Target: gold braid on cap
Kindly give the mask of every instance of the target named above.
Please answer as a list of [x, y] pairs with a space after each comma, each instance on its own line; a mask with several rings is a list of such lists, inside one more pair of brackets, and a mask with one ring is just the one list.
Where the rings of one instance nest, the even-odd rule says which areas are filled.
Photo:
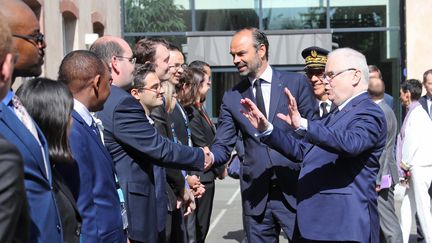
[[311, 67], [316, 66], [325, 66], [325, 65], [327, 61], [327, 56], [322, 55], [318, 55], [315, 50], [311, 51], [311, 55], [306, 57], [305, 60], [306, 67], [307, 66]]

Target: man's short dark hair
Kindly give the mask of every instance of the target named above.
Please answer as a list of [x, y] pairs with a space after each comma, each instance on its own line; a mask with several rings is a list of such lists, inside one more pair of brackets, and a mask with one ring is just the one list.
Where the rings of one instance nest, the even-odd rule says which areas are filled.
[[58, 76], [58, 80], [64, 83], [69, 86], [71, 83], [75, 82], [76, 88], [75, 93], [80, 91], [89, 85], [88, 81], [92, 79], [98, 75], [104, 75], [106, 70], [108, 67], [106, 63], [104, 62], [93, 52], [85, 50], [77, 50], [71, 52], [65, 56], [60, 65]]
[[416, 79], [409, 79], [401, 83], [401, 88], [404, 93], [410, 92], [411, 94], [411, 100], [419, 100], [420, 96], [421, 98], [422, 89], [422, 85], [420, 81]]
[[130, 89], [141, 89], [146, 86], [146, 84], [145, 80], [149, 73], [155, 72], [155, 68], [154, 64], [150, 63], [146, 63], [144, 64], [136, 65], [134, 71], [134, 78]]
[[376, 72], [379, 74], [379, 78], [382, 79], [382, 74], [379, 68], [375, 65], [368, 65], [369, 73]]
[[144, 38], [140, 40], [136, 43], [134, 53], [134, 57], [136, 57], [136, 63], [141, 64], [145, 64], [143, 63], [149, 62], [153, 63], [155, 61], [156, 49], [157, 45], [162, 45], [168, 48], [169, 44], [166, 40], [161, 38], [150, 37], [148, 38]]
[[264, 45], [266, 49], [265, 57], [267, 61], [268, 60], [269, 50], [269, 43], [266, 34], [262, 31], [254, 27], [248, 27], [237, 31], [236, 34], [242, 31], [247, 30], [251, 31], [254, 43], [254, 48], [255, 46], [256, 51], [258, 51], [260, 45]]

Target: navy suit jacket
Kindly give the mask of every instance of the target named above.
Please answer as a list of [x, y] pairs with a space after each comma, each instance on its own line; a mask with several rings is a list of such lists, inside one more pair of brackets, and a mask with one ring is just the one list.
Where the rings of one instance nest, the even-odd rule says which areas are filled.
[[156, 212], [155, 181], [153, 170], [153, 163], [160, 166], [182, 169], [203, 170], [204, 154], [201, 149], [178, 145], [159, 135], [155, 129], [149, 122], [140, 103], [127, 92], [116, 86], [112, 86], [110, 95], [104, 105], [104, 109], [98, 113], [98, 117], [104, 124], [105, 145], [113, 158], [120, 185], [125, 193], [125, 198], [129, 225], [128, 229], [129, 237], [133, 240], [144, 242], [156, 242], [157, 238]]
[[427, 96], [425, 95], [421, 97], [420, 97], [418, 101], [419, 101], [419, 102], [422, 106], [425, 111], [426, 109], [427, 114], [430, 115], [429, 112], [429, 110], [427, 104]]
[[[75, 183], [78, 188], [72, 187], [72, 191], [78, 192], [77, 199], [77, 206], [83, 220], [81, 233], [83, 242], [127, 242], [123, 230], [123, 226], [121, 216], [120, 201], [116, 189], [114, 174], [114, 167], [112, 159], [99, 137], [85, 122], [81, 116], [74, 110], [72, 113], [73, 120], [72, 129], [68, 139], [72, 154], [78, 166], [79, 178], [79, 184]], [[71, 178], [67, 175], [67, 171], [63, 170], [64, 177], [69, 186], [75, 184], [69, 179], [77, 180], [77, 178]]]
[[340, 111], [321, 120], [308, 121], [308, 129], [303, 140], [297, 139], [276, 127], [270, 135], [261, 140], [268, 145], [295, 161], [303, 163], [298, 182], [297, 207], [297, 221], [301, 236], [309, 240], [335, 241], [379, 242], [379, 222], [377, 208], [377, 194], [375, 190], [375, 182], [379, 166], [379, 158], [384, 147], [387, 133], [385, 117], [382, 110], [368, 98], [367, 93], [363, 93], [352, 100]]
[[[48, 176], [46, 173], [42, 151], [37, 141], [31, 133], [12, 111], [2, 103], [0, 103], [0, 133], [11, 143], [15, 145], [23, 157], [24, 167], [24, 179], [28, 202], [31, 222], [30, 225], [30, 242], [38, 242], [42, 243], [49, 242], [63, 242], [61, 225], [52, 187], [52, 181], [51, 166], [48, 165]], [[47, 163], [49, 163], [48, 152], [48, 147], [44, 136], [35, 122], [39, 138], [45, 152]]]
[[[242, 136], [245, 150], [244, 158], [240, 170], [240, 175], [243, 205], [243, 212], [247, 215], [257, 216], [263, 213], [267, 202], [271, 179], [275, 173], [277, 182], [281, 189], [287, 201], [292, 212], [295, 212], [296, 202], [295, 196], [296, 192], [296, 186], [300, 165], [292, 162], [281, 154], [269, 148], [255, 137], [256, 131], [240, 111], [244, 109], [240, 103], [240, 99], [245, 98], [249, 98], [255, 101], [251, 85], [248, 79], [244, 79], [240, 83], [230, 90], [225, 93], [223, 98], [215, 139], [211, 149], [214, 155], [216, 165], [226, 163], [229, 159], [232, 151], [237, 141], [238, 132], [240, 131]], [[292, 128], [283, 121], [275, 116], [278, 113], [288, 113], [288, 103], [287, 98], [284, 92], [284, 87], [288, 87], [291, 92], [298, 101], [298, 106], [301, 114], [305, 117], [312, 118], [316, 105], [316, 101], [309, 83], [306, 77], [302, 74], [282, 72], [274, 70], [271, 85], [271, 93], [269, 115], [268, 119], [276, 126], [280, 127], [284, 132], [292, 132]], [[288, 227], [293, 228], [294, 224], [294, 220], [291, 222], [284, 222]], [[290, 235], [291, 231], [286, 233]]]

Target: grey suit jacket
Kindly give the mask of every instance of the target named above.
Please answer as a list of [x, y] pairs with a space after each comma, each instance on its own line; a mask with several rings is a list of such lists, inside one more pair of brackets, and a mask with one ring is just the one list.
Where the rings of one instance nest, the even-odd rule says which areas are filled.
[[29, 238], [29, 217], [26, 194], [24, 187], [24, 175], [22, 158], [15, 146], [8, 142], [0, 134], [0, 176], [1, 180], [0, 187], [0, 206], [3, 210], [0, 210], [0, 242], [28, 242]]
[[376, 183], [379, 184], [381, 183], [381, 178], [383, 175], [390, 174], [392, 178], [392, 183], [393, 185], [397, 184], [399, 176], [398, 173], [398, 168], [395, 157], [395, 145], [397, 133], [397, 122], [396, 117], [391, 107], [383, 100], [377, 104], [383, 110], [387, 125], [387, 131], [386, 142], [385, 147], [379, 160], [380, 168], [379, 173], [378, 171]]

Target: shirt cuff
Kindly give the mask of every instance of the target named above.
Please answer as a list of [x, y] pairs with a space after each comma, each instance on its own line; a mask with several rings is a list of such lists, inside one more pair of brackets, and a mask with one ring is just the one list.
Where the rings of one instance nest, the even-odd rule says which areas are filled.
[[270, 122], [269, 125], [267, 129], [268, 130], [266, 130], [263, 132], [258, 132], [254, 134], [256, 136], [254, 137], [261, 138], [267, 136], [271, 134], [274, 128], [272, 124]]

